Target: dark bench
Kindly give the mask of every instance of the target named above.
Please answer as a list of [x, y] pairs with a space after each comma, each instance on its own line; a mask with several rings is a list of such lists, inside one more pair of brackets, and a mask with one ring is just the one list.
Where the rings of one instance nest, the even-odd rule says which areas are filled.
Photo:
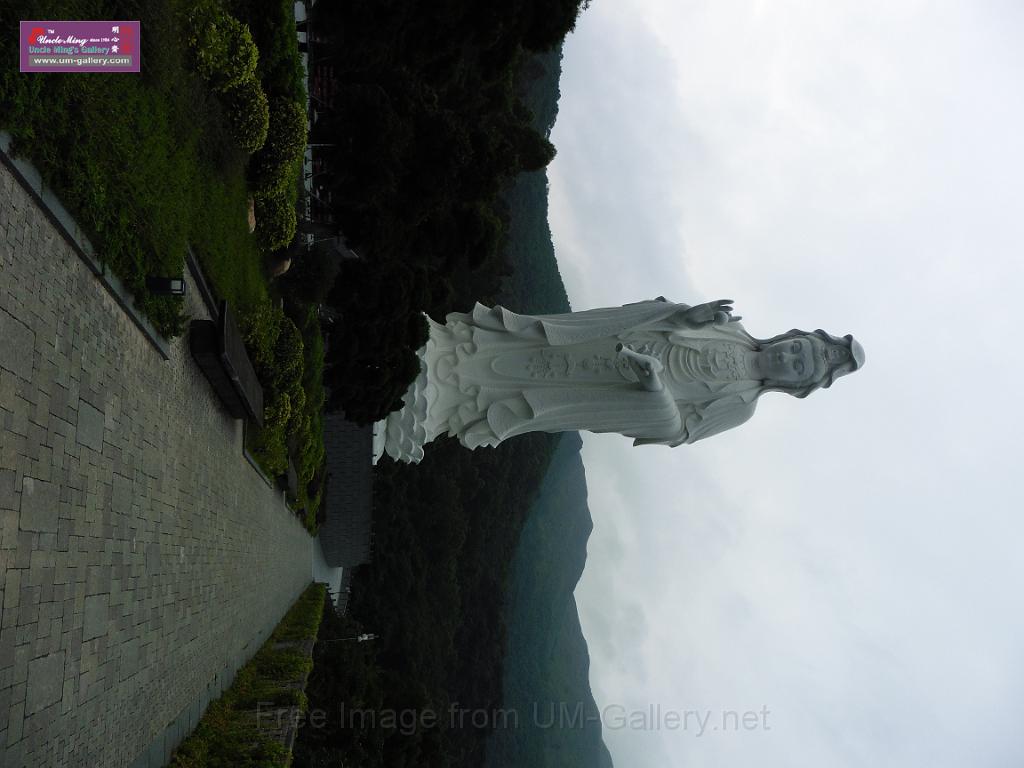
[[193, 320], [190, 326], [190, 348], [193, 357], [232, 416], [241, 419], [252, 419], [259, 426], [263, 426], [263, 392], [252, 364], [248, 357], [240, 331], [225, 301], [220, 301], [217, 320]]

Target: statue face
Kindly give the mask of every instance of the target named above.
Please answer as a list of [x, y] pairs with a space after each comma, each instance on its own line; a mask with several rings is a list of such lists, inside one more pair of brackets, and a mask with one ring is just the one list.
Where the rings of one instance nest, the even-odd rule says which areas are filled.
[[797, 384], [805, 381], [813, 375], [815, 370], [815, 347], [807, 337], [798, 337], [775, 342], [762, 348], [758, 355], [759, 368], [763, 377], [782, 383]]

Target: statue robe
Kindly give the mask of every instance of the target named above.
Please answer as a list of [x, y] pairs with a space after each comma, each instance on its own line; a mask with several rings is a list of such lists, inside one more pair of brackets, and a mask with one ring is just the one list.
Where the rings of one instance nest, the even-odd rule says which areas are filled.
[[[681, 323], [680, 315], [690, 306], [658, 300], [560, 315], [521, 315], [499, 306], [489, 308], [478, 303], [470, 314], [450, 313], [444, 326], [431, 320], [431, 335], [425, 351], [420, 397], [427, 442], [443, 432], [456, 437], [467, 447], [492, 446], [510, 437], [532, 431], [557, 432], [571, 430], [618, 433], [634, 438], [634, 445], [657, 443], [673, 446], [693, 442], [741, 424], [753, 415], [761, 382], [748, 379], [721, 381], [695, 380], [687, 373], [681, 350], [702, 350], [711, 342], [750, 350], [757, 344], [737, 322], [694, 330]], [[658, 350], [666, 369], [659, 374], [665, 387], [659, 391], [645, 390], [614, 348], [619, 341], [638, 349]]]

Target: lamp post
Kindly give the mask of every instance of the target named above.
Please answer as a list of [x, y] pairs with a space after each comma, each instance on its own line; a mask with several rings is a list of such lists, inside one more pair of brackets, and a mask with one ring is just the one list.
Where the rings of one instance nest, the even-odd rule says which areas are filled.
[[377, 639], [377, 635], [372, 633], [364, 633], [355, 636], [343, 638], [339, 638], [322, 641], [326, 643], [348, 641], [355, 641], [360, 643]]

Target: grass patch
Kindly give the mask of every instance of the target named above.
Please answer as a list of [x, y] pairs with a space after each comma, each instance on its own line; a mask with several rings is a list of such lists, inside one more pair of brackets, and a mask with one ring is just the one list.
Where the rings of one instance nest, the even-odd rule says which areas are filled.
[[303, 641], [316, 637], [323, 615], [326, 596], [326, 585], [312, 583], [295, 603], [254, 658], [240, 669], [230, 688], [218, 699], [210, 704], [194, 733], [178, 747], [170, 764], [173, 768], [236, 768], [243, 766], [254, 768], [283, 768], [288, 764], [289, 756], [283, 746], [260, 733], [253, 710], [261, 703], [271, 702], [279, 706], [292, 705], [307, 709], [307, 700], [303, 691], [294, 684], [304, 682], [312, 668], [312, 658], [291, 648], [275, 649], [275, 644], [287, 641]]
[[[234, 177], [222, 185], [213, 185], [196, 190], [198, 229], [204, 233], [202, 237], [193, 241], [193, 247], [215, 292], [232, 306], [239, 317], [243, 317], [270, 303], [271, 299], [261, 253], [248, 229], [245, 214], [248, 191], [241, 166]], [[247, 247], [240, 251], [237, 245], [244, 241]]]
[[[140, 18], [142, 74], [24, 74], [9, 66], [0, 77], [0, 127], [12, 133], [12, 153], [30, 159], [86, 233], [99, 256], [134, 294], [136, 302], [163, 335], [173, 338], [184, 330], [181, 299], [149, 296], [144, 284], [147, 275], [181, 275], [187, 244], [191, 242], [221, 291], [252, 302], [266, 296], [258, 249], [246, 226], [245, 154], [232, 142], [228, 120], [205, 82], [191, 71], [184, 45], [184, 14], [193, 4], [184, 0], [141, 0], [133, 3], [90, 0], [16, 0], [8, 5], [10, 18]], [[0, 56], [12, 63], [19, 53], [17, 35], [0, 37]]]

